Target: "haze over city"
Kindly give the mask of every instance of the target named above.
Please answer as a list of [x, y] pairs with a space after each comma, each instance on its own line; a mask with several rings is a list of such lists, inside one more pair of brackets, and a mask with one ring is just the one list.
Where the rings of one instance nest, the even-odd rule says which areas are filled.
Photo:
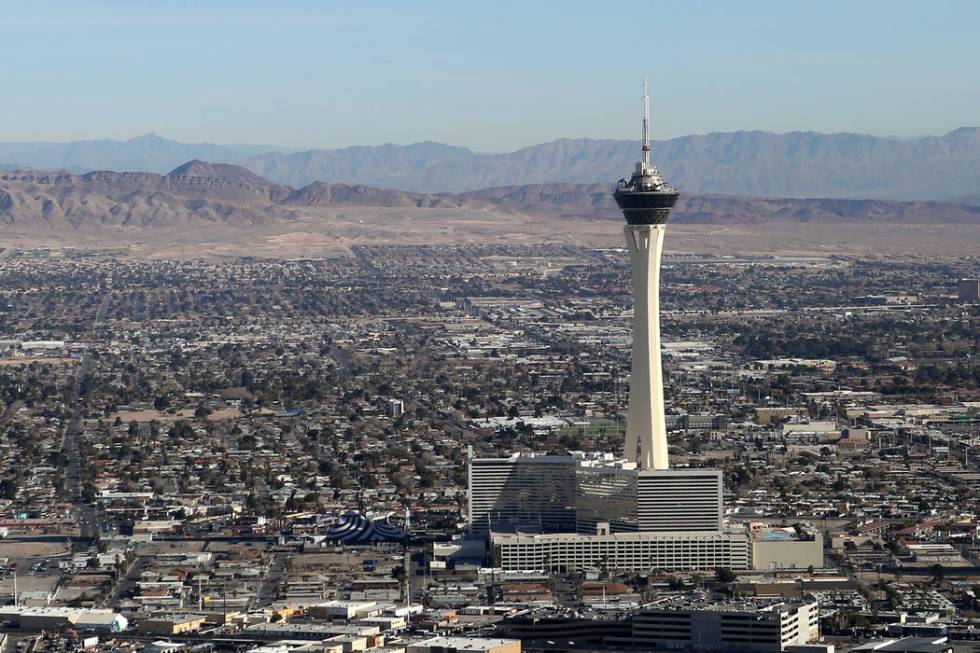
[[889, 2], [367, 3], [279, 2], [45, 2], [4, 6], [0, 28], [5, 99], [0, 103], [0, 653], [977, 653], [980, 649], [980, 94], [978, 4]]

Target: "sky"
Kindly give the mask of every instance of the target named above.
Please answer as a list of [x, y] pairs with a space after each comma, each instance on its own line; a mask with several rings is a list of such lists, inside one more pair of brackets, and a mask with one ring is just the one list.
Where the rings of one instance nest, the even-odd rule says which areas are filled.
[[650, 78], [654, 138], [737, 130], [856, 132], [904, 137], [945, 133], [960, 126], [980, 126], [980, 3], [973, 0], [719, 1], [590, 2], [533, 0], [377, 1], [252, 1], [0, 0], [0, 141], [125, 139], [151, 132], [180, 141], [328, 148], [431, 140], [496, 153], [561, 138], [638, 138], [641, 80]]

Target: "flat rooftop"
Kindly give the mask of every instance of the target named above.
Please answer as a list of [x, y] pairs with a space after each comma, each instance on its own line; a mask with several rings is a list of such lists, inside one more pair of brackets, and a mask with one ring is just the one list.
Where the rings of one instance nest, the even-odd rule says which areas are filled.
[[938, 638], [910, 638], [879, 640], [866, 643], [852, 649], [850, 653], [868, 653], [873, 651], [884, 653], [894, 652], [911, 653], [940, 653], [949, 649], [948, 637]]
[[[772, 597], [763, 597], [755, 599], [744, 599], [728, 601], [706, 596], [677, 595], [669, 597], [653, 603], [644, 605], [641, 610], [664, 610], [745, 613], [771, 612], [776, 613], [796, 609], [805, 603], [798, 601], [793, 601]], [[816, 604], [812, 600], [805, 604]]]
[[519, 640], [507, 639], [477, 638], [445, 636], [438, 636], [413, 644], [419, 646], [480, 651], [507, 645]]

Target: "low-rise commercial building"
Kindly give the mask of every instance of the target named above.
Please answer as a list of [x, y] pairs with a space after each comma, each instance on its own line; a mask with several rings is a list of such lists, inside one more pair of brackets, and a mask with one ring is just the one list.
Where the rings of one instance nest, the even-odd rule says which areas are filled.
[[141, 620], [137, 625], [138, 632], [147, 634], [178, 635], [199, 630], [204, 624], [206, 620], [204, 615], [188, 614], [156, 614], [147, 619]]
[[359, 617], [363, 618], [376, 615], [380, 610], [376, 601], [356, 601], [334, 600], [322, 604], [310, 606], [307, 611], [310, 616], [325, 619], [349, 620]]
[[766, 528], [752, 529], [751, 556], [752, 568], [758, 570], [822, 568], [824, 564], [823, 545], [823, 536], [817, 529], [789, 528]]
[[373, 625], [344, 625], [278, 622], [251, 625], [245, 630], [246, 634], [262, 639], [325, 640], [332, 637], [347, 635], [366, 637], [380, 634], [380, 628]]

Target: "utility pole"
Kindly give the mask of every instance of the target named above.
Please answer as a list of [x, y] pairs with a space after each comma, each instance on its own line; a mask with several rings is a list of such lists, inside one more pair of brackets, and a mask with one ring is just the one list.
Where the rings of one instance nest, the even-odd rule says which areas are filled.
[[410, 593], [410, 580], [409, 576], [410, 564], [409, 557], [411, 554], [411, 550], [407, 543], [403, 546], [403, 555], [402, 576], [400, 585], [401, 593], [401, 603], [406, 606], [410, 605], [411, 600]]

